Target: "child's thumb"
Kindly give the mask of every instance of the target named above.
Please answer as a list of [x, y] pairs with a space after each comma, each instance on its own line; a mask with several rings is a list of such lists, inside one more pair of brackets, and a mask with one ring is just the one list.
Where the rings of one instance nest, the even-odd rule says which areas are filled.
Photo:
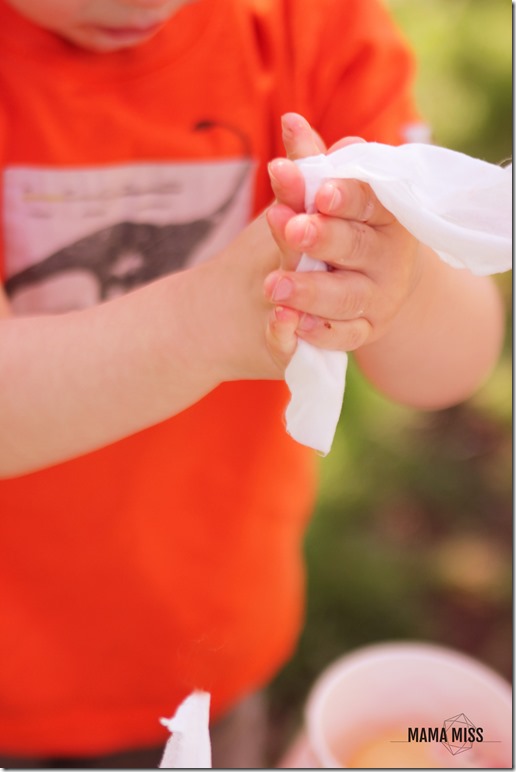
[[310, 125], [304, 117], [296, 113], [287, 113], [282, 116], [282, 135], [287, 157], [293, 160], [326, 152], [325, 144], [319, 135]]

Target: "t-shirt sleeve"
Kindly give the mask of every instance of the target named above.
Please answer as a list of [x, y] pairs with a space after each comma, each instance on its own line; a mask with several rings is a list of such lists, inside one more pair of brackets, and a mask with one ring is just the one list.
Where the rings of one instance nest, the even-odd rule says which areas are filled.
[[329, 145], [344, 136], [355, 135], [370, 141], [397, 144], [416, 139], [420, 142], [427, 137], [428, 131], [415, 103], [413, 92], [415, 69], [414, 53], [393, 20], [382, 0], [320, 0], [316, 3], [305, 0], [297, 0], [298, 11], [293, 17], [296, 56], [295, 67], [301, 110]]

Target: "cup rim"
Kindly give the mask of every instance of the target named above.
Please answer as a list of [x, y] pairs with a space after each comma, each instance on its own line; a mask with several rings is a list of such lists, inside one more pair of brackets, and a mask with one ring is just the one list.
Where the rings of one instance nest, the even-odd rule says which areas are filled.
[[305, 724], [309, 741], [314, 752], [325, 768], [342, 768], [327, 748], [322, 733], [312, 717], [334, 687], [337, 675], [342, 671], [343, 665], [350, 671], [364, 663], [375, 660], [398, 661], [403, 657], [412, 656], [435, 662], [444, 662], [464, 669], [473, 670], [478, 680], [486, 682], [499, 693], [500, 698], [507, 700], [508, 708], [512, 710], [512, 693], [511, 684], [502, 676], [486, 664], [462, 652], [440, 644], [411, 640], [407, 641], [390, 641], [368, 644], [352, 650], [339, 657], [326, 667], [316, 680], [307, 699], [304, 711]]

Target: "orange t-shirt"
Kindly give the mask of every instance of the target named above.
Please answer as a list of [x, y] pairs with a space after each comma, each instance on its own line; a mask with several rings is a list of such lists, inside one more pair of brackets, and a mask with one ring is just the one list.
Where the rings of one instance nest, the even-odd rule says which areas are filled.
[[[0, 662], [0, 752], [25, 755], [93, 754], [164, 742], [167, 733], [158, 723], [195, 686], [212, 692], [214, 717], [269, 679], [291, 654], [302, 621], [303, 593], [301, 538], [315, 499], [314, 455], [286, 436], [282, 416], [288, 395], [283, 384], [264, 382], [225, 384], [178, 416], [103, 449], [34, 474], [0, 482], [1, 605]], [[413, 61], [377, 0], [201, 0], [180, 10], [152, 41], [132, 50], [100, 55], [82, 51], [36, 27], [0, 2], [0, 151], [3, 165], [1, 273], [15, 313], [60, 312], [105, 300], [170, 271], [183, 268], [216, 252], [271, 198], [265, 161], [282, 153], [279, 116], [288, 109], [303, 112], [329, 143], [349, 133], [384, 142], [400, 143], [416, 117], [409, 93]]]

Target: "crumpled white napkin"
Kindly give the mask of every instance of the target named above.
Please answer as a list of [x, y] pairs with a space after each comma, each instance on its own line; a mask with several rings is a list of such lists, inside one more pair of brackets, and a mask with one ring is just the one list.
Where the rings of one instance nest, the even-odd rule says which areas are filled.
[[[423, 243], [434, 249], [444, 261], [457, 268], [466, 268], [480, 276], [510, 270], [512, 262], [512, 168], [494, 165], [451, 150], [431, 145], [414, 143], [397, 147], [373, 143], [355, 143], [327, 155], [318, 155], [302, 159], [297, 162], [303, 173], [306, 186], [305, 203], [307, 212], [312, 212], [315, 194], [323, 180], [335, 178], [351, 178], [369, 183], [380, 201], [405, 227]], [[286, 411], [286, 429], [294, 439], [326, 455], [331, 448], [344, 397], [347, 356], [344, 352], [321, 350], [299, 339], [297, 349], [286, 370], [285, 379], [291, 393], [291, 400]], [[326, 264], [303, 254], [297, 270], [326, 270]]]
[[166, 745], [160, 768], [198, 769], [203, 768], [211, 768], [211, 744], [209, 730], [210, 693], [198, 690], [193, 692], [182, 702], [171, 719], [161, 719], [161, 723], [168, 728], [172, 734]]

